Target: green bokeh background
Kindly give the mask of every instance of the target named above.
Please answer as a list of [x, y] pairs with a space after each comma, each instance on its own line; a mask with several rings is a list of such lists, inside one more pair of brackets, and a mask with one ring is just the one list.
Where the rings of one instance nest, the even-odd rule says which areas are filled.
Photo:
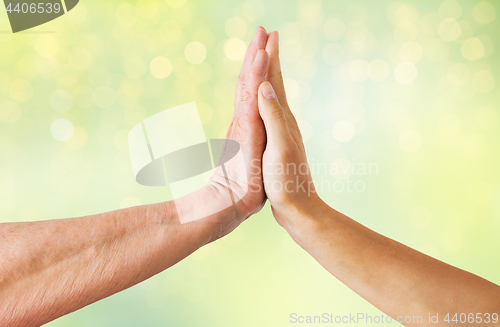
[[[315, 171], [314, 180], [335, 183], [337, 192], [319, 186], [320, 194], [330, 205], [376, 231], [444, 261], [500, 284], [500, 264], [496, 255], [500, 245], [500, 194], [499, 71], [500, 1], [283, 1], [197, 1], [181, 0], [149, 1], [83, 0], [65, 16], [26, 32], [11, 34], [6, 12], [0, 12], [0, 222], [32, 221], [85, 215], [136, 205], [169, 200], [168, 189], [144, 187], [135, 183], [128, 152], [127, 134], [131, 127], [159, 111], [196, 100], [207, 138], [224, 137], [231, 118], [234, 87], [245, 48], [258, 25], [280, 32], [282, 67], [292, 109], [299, 120], [311, 164], [347, 168], [346, 172]], [[273, 219], [268, 206], [228, 236], [205, 247], [172, 268], [132, 288], [51, 323], [47, 326], [288, 326], [290, 312], [302, 315], [365, 313], [374, 315], [380, 312], [331, 276], [292, 241]], [[355, 170], [369, 164], [377, 168], [363, 175]], [[347, 178], [361, 190], [348, 192]]]

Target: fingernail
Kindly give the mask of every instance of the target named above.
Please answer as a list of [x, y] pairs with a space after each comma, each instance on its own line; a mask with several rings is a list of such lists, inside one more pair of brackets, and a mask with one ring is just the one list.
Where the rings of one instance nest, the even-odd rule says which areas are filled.
[[261, 91], [263, 95], [266, 99], [269, 99], [276, 98], [276, 95], [272, 86], [269, 82], [265, 81], [267, 82], [262, 83], [261, 86]]
[[255, 57], [254, 63], [255, 62], [256, 62], [262, 59], [263, 52], [266, 50], [259, 49]]

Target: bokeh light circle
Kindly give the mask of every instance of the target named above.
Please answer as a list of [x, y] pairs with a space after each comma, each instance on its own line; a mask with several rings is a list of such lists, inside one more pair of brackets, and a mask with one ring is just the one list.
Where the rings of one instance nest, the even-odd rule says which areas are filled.
[[350, 141], [353, 137], [355, 133], [355, 129], [351, 122], [344, 120], [342, 120], [335, 123], [332, 130], [333, 137], [339, 142], [344, 143]]
[[187, 61], [193, 64], [198, 64], [204, 61], [206, 57], [207, 52], [205, 46], [199, 42], [194, 41], [190, 43], [185, 47], [184, 54]]
[[224, 53], [227, 58], [234, 61], [238, 61], [243, 59], [246, 51], [246, 44], [241, 40], [237, 38], [232, 38], [227, 40], [224, 44]]
[[468, 60], [473, 61], [477, 60], [483, 57], [485, 53], [485, 49], [481, 40], [475, 37], [473, 37], [468, 39], [463, 43], [461, 48], [461, 52], [464, 58]]
[[395, 68], [394, 72], [394, 76], [397, 82], [401, 83], [402, 84], [409, 84], [411, 83], [417, 78], [418, 72], [414, 64], [413, 64], [409, 62], [403, 62], [399, 64]]
[[460, 25], [455, 19], [451, 18], [447, 18], [441, 22], [438, 28], [438, 33], [441, 39], [448, 42], [453, 41], [460, 37], [462, 33], [461, 27]]
[[481, 24], [486, 24], [490, 23], [494, 21], [496, 17], [496, 13], [495, 9], [489, 1], [480, 1], [473, 9], [472, 14], [475, 21]]
[[364, 60], [359, 59], [361, 60], [355, 60], [351, 62], [348, 68], [349, 77], [354, 81], [360, 82], [364, 81], [369, 77], [370, 71], [370, 64]]
[[165, 57], [159, 56], [153, 59], [150, 64], [150, 71], [153, 76], [159, 79], [164, 79], [168, 77], [171, 73], [172, 71], [172, 65], [169, 59]]
[[53, 138], [57, 140], [62, 142], [67, 141], [73, 136], [74, 132], [74, 128], [73, 124], [69, 121], [65, 119], [56, 119], [52, 124], [50, 128], [50, 131]]

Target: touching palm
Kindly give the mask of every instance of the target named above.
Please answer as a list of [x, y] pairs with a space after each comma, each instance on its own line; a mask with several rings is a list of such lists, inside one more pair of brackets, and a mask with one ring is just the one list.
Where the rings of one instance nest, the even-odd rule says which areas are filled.
[[[269, 63], [269, 54], [265, 51], [268, 35], [264, 28], [258, 26], [255, 36], [247, 50], [237, 82], [234, 105], [235, 109], [231, 123], [225, 138], [239, 142], [240, 150], [235, 156], [222, 166], [218, 167], [215, 173], [210, 179], [209, 186], [226, 196], [232, 196], [235, 204], [231, 209], [236, 211], [236, 217], [230, 221], [221, 221], [221, 233], [216, 238], [223, 236], [231, 231], [252, 214], [258, 212], [263, 206], [265, 199], [262, 177], [261, 162], [266, 143], [265, 128], [259, 114], [258, 105], [258, 87], [265, 79]], [[228, 193], [228, 183], [230, 195]]]

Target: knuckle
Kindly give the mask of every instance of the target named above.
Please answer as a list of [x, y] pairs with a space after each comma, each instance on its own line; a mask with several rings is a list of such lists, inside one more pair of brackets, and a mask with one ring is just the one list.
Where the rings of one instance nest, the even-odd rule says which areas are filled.
[[252, 96], [253, 96], [248, 87], [244, 87], [242, 90], [241, 95], [241, 99], [242, 101], [246, 101], [251, 100]]
[[249, 119], [252, 115], [253, 113], [257, 111], [257, 105], [254, 101], [250, 100], [251, 101], [246, 102], [242, 109], [241, 114], [245, 119]]
[[248, 119], [250, 113], [254, 107], [252, 104], [253, 103], [247, 103], [243, 106], [242, 115], [244, 119]]
[[240, 72], [237, 78], [237, 83], [241, 85], [244, 85], [245, 75], [243, 71], [241, 72]]
[[270, 113], [270, 118], [274, 120], [284, 120], [286, 121], [283, 111], [279, 108], [273, 108]]
[[248, 76], [247, 76], [249, 80], [257, 80], [262, 77], [260, 76], [263, 74], [260, 74], [258, 69], [256, 67], [252, 67], [248, 73]]

